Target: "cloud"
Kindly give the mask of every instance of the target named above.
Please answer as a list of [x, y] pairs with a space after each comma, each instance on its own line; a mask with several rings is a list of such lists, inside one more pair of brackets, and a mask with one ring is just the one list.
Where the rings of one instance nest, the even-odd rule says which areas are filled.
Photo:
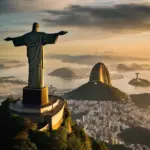
[[63, 8], [71, 4], [78, 4], [80, 2], [80, 3], [80, 4], [85, 3], [93, 2], [95, 0], [82, 0], [82, 2], [81, 2], [79, 1], [81, 0], [64, 0], [62, 3], [62, 0], [0, 0], [0, 13], [17, 12], [24, 12], [33, 11], [49, 9], [58, 9]]
[[100, 61], [103, 62], [116, 62], [117, 59], [117, 62], [128, 61], [126, 60], [135, 61], [147, 61], [150, 59], [146, 58], [135, 57], [129, 56], [116, 56], [116, 54], [115, 53], [109, 54], [101, 53], [103, 54], [97, 55], [93, 54], [95, 55], [88, 54], [84, 55], [85, 54], [81, 55], [77, 55], [73, 56], [69, 55], [55, 55], [57, 54], [51, 55], [47, 55], [46, 58], [49, 59], [55, 59], [60, 60], [65, 63], [71, 63], [80, 64], [89, 65], [93, 65], [98, 62]]
[[141, 30], [149, 30], [150, 26], [150, 5], [138, 4], [121, 4], [123, 5], [119, 5], [108, 7], [102, 7], [98, 6], [98, 7], [87, 6], [73, 5], [63, 10], [49, 10], [45, 11], [47, 12], [51, 15], [55, 16], [55, 18], [51, 17], [52, 18], [45, 18], [44, 21], [49, 24], [57, 26], [65, 26], [87, 28], [91, 27], [104, 29], [119, 30], [127, 30], [131, 29], [132, 30], [136, 29]]

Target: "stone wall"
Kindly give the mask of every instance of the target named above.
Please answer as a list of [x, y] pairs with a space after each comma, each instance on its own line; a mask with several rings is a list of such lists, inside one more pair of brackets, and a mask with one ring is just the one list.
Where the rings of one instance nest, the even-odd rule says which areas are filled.
[[51, 111], [52, 109], [53, 107], [53, 109], [58, 105], [60, 100], [58, 99], [55, 103], [46, 107], [41, 108], [39, 107], [40, 108], [32, 107], [24, 107], [24, 104], [23, 106], [22, 101], [18, 101], [15, 103], [11, 103], [10, 105], [10, 109], [16, 112], [21, 113], [25, 113], [30, 114], [34, 113], [35, 114], [39, 114], [43, 113], [47, 111]]
[[56, 114], [53, 116], [52, 117], [52, 130], [57, 130], [63, 121], [63, 116], [64, 112], [65, 104], [64, 104], [60, 111]]
[[47, 131], [45, 130], [49, 129], [49, 124], [48, 124], [43, 127], [44, 128], [39, 129], [39, 131]]

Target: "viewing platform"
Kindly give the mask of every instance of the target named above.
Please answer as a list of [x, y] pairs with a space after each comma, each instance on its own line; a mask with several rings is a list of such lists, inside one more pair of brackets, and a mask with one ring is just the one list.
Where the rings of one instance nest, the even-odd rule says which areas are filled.
[[[45, 129], [49, 128], [53, 130], [57, 130], [63, 121], [63, 117], [65, 105], [66, 104], [64, 99], [60, 97], [49, 95], [49, 103], [44, 105], [38, 106], [40, 105], [35, 106], [29, 105], [24, 105], [22, 102], [22, 100], [15, 101], [15, 102], [10, 104], [9, 109], [10, 107], [11, 111], [24, 118], [28, 118], [37, 123], [40, 125], [41, 124], [45, 125]], [[42, 126], [41, 128], [43, 128]], [[39, 130], [41, 130], [40, 128]]]

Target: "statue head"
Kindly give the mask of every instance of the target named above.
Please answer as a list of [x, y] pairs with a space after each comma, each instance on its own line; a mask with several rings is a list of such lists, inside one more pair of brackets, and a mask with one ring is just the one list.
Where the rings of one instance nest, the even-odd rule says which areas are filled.
[[33, 23], [32, 31], [37, 32], [39, 31], [39, 25], [36, 21], [35, 23]]

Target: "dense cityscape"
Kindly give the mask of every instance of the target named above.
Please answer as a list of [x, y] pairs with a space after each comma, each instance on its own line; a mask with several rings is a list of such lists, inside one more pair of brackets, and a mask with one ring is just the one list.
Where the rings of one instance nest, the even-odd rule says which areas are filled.
[[[84, 129], [88, 135], [92, 137], [97, 140], [112, 144], [122, 144], [126, 146], [127, 147], [132, 148], [132, 150], [149, 150], [150, 146], [148, 145], [142, 144], [128, 143], [118, 135], [120, 134], [124, 131], [128, 129], [130, 129], [138, 127], [145, 129], [150, 132], [150, 110], [148, 109], [138, 108], [134, 103], [130, 101], [131, 102], [117, 101], [119, 102], [111, 101], [100, 101], [78, 100], [67, 100], [68, 105], [72, 113], [72, 116], [75, 121], [80, 125], [84, 127]], [[51, 85], [49, 88], [49, 93], [53, 95], [59, 95], [61, 96], [66, 92], [70, 91], [70, 89], [63, 90], [59, 90]]]
[[91, 136], [98, 140], [113, 144], [123, 144], [133, 149], [134, 150], [149, 150], [148, 146], [144, 145], [127, 143], [121, 139], [118, 135], [123, 131], [127, 129], [139, 127], [149, 130], [150, 130], [150, 118], [149, 113], [150, 115], [150, 110], [148, 109], [140, 109], [131, 102], [128, 103], [124, 102], [101, 101], [83, 101], [69, 100], [67, 101], [73, 117], [77, 122], [77, 123], [83, 125], [86, 132]]

